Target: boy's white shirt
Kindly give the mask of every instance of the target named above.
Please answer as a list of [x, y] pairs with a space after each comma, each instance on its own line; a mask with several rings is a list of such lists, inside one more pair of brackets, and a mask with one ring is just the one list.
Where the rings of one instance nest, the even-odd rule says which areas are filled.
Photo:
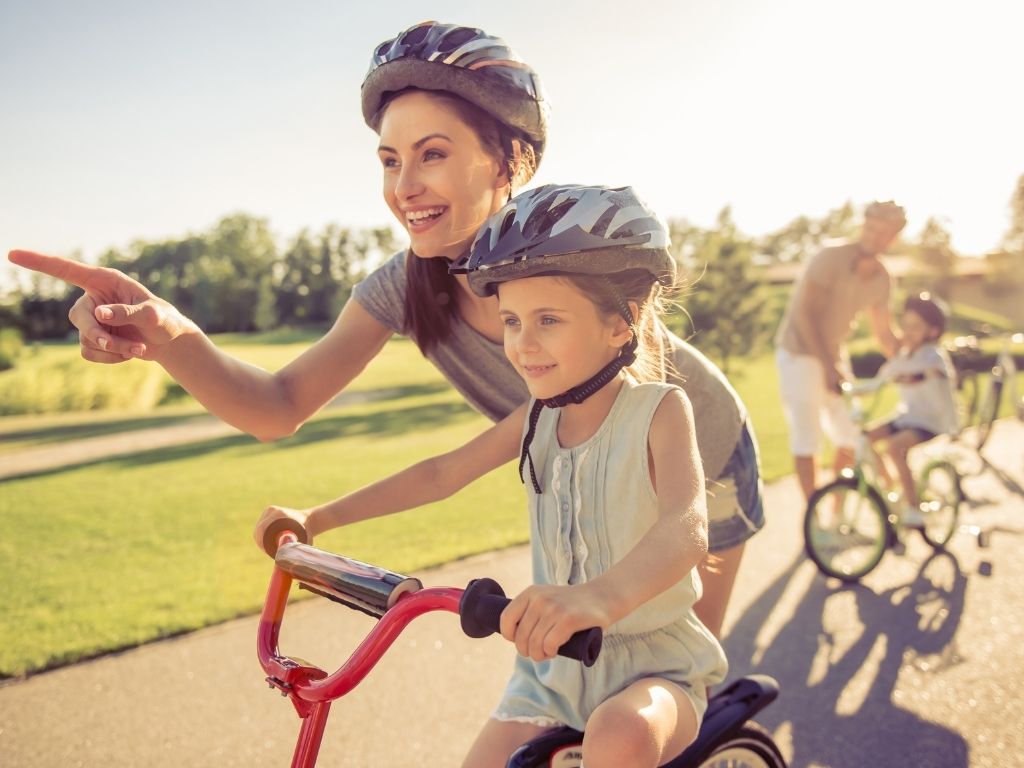
[[903, 348], [880, 368], [878, 376], [891, 382], [905, 376], [925, 375], [923, 380], [909, 383], [896, 382], [900, 396], [900, 404], [897, 417], [902, 425], [920, 428], [938, 434], [954, 434], [959, 431], [960, 427], [954, 392], [956, 373], [948, 354], [934, 342], [927, 342], [913, 350]]

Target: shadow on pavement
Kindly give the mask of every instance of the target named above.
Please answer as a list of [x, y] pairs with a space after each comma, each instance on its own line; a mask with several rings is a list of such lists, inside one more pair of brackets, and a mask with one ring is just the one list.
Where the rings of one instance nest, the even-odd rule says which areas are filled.
[[[919, 675], [960, 663], [954, 640], [964, 606], [966, 579], [951, 553], [936, 553], [923, 563], [913, 580], [876, 594], [862, 585], [835, 587], [816, 571], [790, 616], [772, 637], [759, 637], [771, 633], [770, 619], [775, 611], [782, 615], [794, 596], [787, 594], [796, 583], [804, 584], [810, 564], [800, 558], [773, 583], [733, 627], [724, 644], [731, 663], [730, 678], [753, 672], [769, 673], [781, 682], [780, 699], [757, 717], [761, 723], [791, 743], [791, 766], [828, 766], [835, 768], [875, 765], [939, 765], [951, 768], [968, 765], [968, 744], [960, 734], [922, 719], [893, 701], [901, 668], [912, 663]], [[822, 617], [831, 616], [826, 627]]]

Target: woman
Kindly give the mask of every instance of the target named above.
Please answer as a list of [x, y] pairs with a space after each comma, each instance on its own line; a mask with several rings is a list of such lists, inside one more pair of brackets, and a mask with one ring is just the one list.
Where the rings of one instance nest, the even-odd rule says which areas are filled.
[[[548, 112], [537, 75], [501, 40], [476, 29], [425, 22], [376, 47], [361, 93], [364, 119], [379, 134], [384, 198], [409, 235], [410, 249], [399, 253], [359, 284], [328, 334], [276, 374], [251, 366], [217, 349], [192, 321], [136, 281], [119, 272], [23, 251], [11, 252], [12, 262], [65, 280], [86, 290], [68, 315], [80, 333], [82, 356], [97, 363], [117, 363], [134, 357], [157, 362], [205, 407], [223, 420], [265, 441], [290, 435], [357, 376], [395, 332], [406, 333], [471, 404], [494, 421], [504, 417], [529, 398], [525, 386], [503, 355], [503, 330], [494, 297], [476, 297], [463, 276], [449, 276], [448, 265], [466, 254], [479, 227], [531, 178], [544, 151]], [[709, 486], [710, 547], [715, 556], [700, 568], [705, 590], [696, 614], [718, 636], [746, 539], [763, 524], [756, 446], [741, 402], [720, 372], [695, 350], [665, 331], [665, 342], [694, 407], [699, 446]]]

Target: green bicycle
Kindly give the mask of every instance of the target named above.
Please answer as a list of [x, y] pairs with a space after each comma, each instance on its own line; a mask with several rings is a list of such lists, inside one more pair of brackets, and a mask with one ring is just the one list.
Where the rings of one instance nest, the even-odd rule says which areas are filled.
[[[866, 423], [878, 399], [877, 394], [884, 383], [876, 379], [857, 386], [844, 384], [843, 393], [854, 421], [860, 428], [860, 437], [856, 446], [854, 464], [833, 481], [817, 489], [809, 499], [804, 522], [805, 552], [823, 574], [850, 583], [857, 582], [880, 563], [886, 551], [901, 541], [905, 527], [891, 505], [900, 498], [897, 492], [883, 490], [878, 460], [867, 435]], [[917, 474], [917, 489], [921, 503], [922, 525], [915, 527], [933, 549], [942, 550], [957, 530], [961, 506], [964, 500], [956, 467], [948, 458], [937, 456], [928, 460]], [[861, 396], [871, 392], [876, 393], [869, 408], [862, 407]]]

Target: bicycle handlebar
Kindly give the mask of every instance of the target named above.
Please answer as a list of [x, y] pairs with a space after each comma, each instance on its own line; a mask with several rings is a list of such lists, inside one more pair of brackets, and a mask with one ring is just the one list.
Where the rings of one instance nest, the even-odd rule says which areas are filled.
[[[313, 706], [327, 703], [343, 695], [357, 685], [380, 659], [410, 621], [427, 612], [442, 610], [460, 614], [463, 628], [470, 637], [485, 637], [497, 630], [501, 613], [509, 601], [500, 587], [491, 579], [474, 580], [465, 590], [448, 587], [423, 588], [419, 580], [299, 543], [294, 529], [278, 534], [276, 563], [258, 629], [257, 654], [269, 683], [289, 696], [301, 716], [305, 718]], [[279, 634], [292, 579], [300, 581], [300, 586], [378, 618], [378, 622], [347, 661], [332, 674], [309, 664], [282, 655], [278, 649]], [[596, 660], [602, 641], [601, 629], [596, 628], [577, 633], [558, 651], [561, 655], [580, 660], [589, 667]]]
[[[471, 581], [464, 592], [460, 604], [459, 610], [462, 629], [468, 636], [476, 638], [485, 637], [499, 630], [501, 614], [510, 601], [500, 586], [492, 579], [484, 578]], [[574, 633], [567, 642], [558, 649], [558, 655], [578, 660], [588, 667], [594, 664], [600, 652], [603, 641], [603, 634], [599, 626]]]

